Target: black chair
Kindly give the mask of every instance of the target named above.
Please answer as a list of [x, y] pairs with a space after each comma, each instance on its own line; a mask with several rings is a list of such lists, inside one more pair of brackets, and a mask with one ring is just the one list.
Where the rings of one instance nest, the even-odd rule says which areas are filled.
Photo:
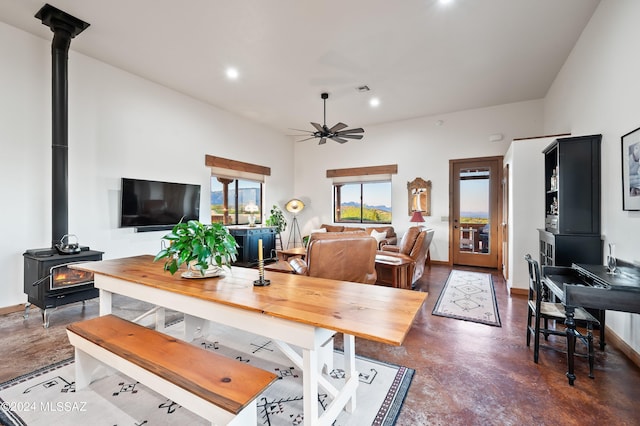
[[[564, 304], [545, 301], [545, 293], [541, 281], [539, 263], [528, 254], [524, 258], [528, 262], [529, 276], [528, 309], [527, 336], [527, 344], [529, 348], [532, 334], [534, 338], [534, 362], [538, 364], [540, 343], [540, 334], [544, 335], [547, 341], [549, 335], [554, 335], [567, 337], [567, 329], [563, 330], [549, 327], [550, 320], [557, 324], [564, 323], [566, 318]], [[575, 340], [582, 340], [587, 347], [589, 366], [589, 377], [593, 379], [594, 360], [593, 337], [593, 324], [599, 325], [599, 321], [582, 307], [576, 307], [574, 319], [577, 325], [587, 330], [586, 336], [575, 329]], [[540, 327], [543, 319], [545, 327]]]

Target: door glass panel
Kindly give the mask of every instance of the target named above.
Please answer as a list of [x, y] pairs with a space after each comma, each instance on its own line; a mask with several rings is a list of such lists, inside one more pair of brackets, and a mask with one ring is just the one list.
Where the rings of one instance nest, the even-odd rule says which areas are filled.
[[490, 172], [490, 168], [481, 167], [461, 169], [459, 177], [460, 186], [459, 195], [460, 199], [459, 218], [459, 249], [461, 253], [465, 253], [482, 255], [490, 253]]

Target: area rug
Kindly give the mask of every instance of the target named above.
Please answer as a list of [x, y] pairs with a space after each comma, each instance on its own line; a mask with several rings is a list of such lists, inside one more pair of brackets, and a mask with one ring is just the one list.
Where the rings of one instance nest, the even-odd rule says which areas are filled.
[[[114, 371], [108, 376], [93, 382], [89, 387], [76, 392], [74, 384], [74, 363], [71, 359], [0, 384], [0, 424], [5, 425], [93, 425], [201, 425], [210, 424], [200, 417], [122, 374]], [[236, 359], [276, 373], [280, 377], [257, 400], [259, 425], [295, 425], [303, 423], [302, 374], [278, 349], [272, 340], [228, 327], [217, 327], [205, 338], [197, 338], [194, 344]], [[394, 425], [415, 371], [411, 369], [356, 356], [356, 364], [360, 382], [357, 390], [356, 409], [353, 413], [341, 412], [334, 425]], [[326, 378], [340, 387], [343, 374], [343, 353], [334, 351], [334, 368]], [[330, 399], [321, 387], [318, 398], [319, 413], [330, 403]], [[183, 326], [182, 322], [168, 327], [168, 333], [179, 336]]]
[[456, 270], [452, 270], [440, 294], [433, 311], [433, 315], [436, 315], [501, 327], [499, 313], [491, 274]]

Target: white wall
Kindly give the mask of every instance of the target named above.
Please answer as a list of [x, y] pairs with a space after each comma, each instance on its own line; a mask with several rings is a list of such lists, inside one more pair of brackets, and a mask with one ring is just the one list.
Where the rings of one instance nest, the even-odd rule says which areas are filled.
[[[274, 131], [72, 51], [69, 58], [69, 231], [77, 235], [81, 244], [105, 252], [104, 258], [110, 258], [157, 252], [163, 232], [136, 233], [131, 228], [118, 228], [120, 178], [129, 177], [201, 184], [201, 221], [209, 222], [209, 171], [203, 164], [208, 154], [271, 167], [272, 175], [266, 179], [265, 212], [275, 203], [283, 204], [293, 193], [293, 148], [290, 139]], [[50, 40], [43, 40], [0, 22], [0, 56], [4, 59], [0, 71], [0, 138], [2, 158], [0, 222], [3, 226], [0, 262], [3, 278], [0, 287], [0, 308], [26, 302], [23, 290], [23, 251], [29, 248], [49, 247], [51, 236], [51, 70]]]
[[545, 227], [545, 205], [544, 159], [543, 150], [557, 138], [549, 137], [513, 141], [505, 155], [504, 163], [509, 165], [509, 170], [508, 243], [508, 274], [507, 285], [509, 289], [528, 289], [528, 268], [524, 260], [524, 255], [529, 254], [537, 261], [539, 250], [539, 234], [537, 229]]
[[[410, 225], [407, 209], [407, 182], [419, 177], [432, 182], [431, 217], [425, 217], [426, 224], [436, 230], [431, 248], [431, 259], [446, 262], [449, 256], [449, 232], [446, 218], [449, 214], [449, 160], [466, 158], [504, 155], [512, 138], [540, 135], [542, 131], [542, 101], [531, 101], [465, 111], [365, 127], [364, 139], [341, 145], [331, 141], [324, 145], [319, 145], [313, 140], [297, 143], [295, 147], [295, 195], [308, 202], [307, 208], [300, 213], [299, 219], [303, 235], [325, 223], [332, 223], [332, 181], [326, 177], [326, 169], [398, 164], [398, 174], [392, 177], [392, 193], [393, 225], [398, 235], [402, 235]], [[489, 135], [503, 133], [504, 139], [498, 142], [489, 142]], [[359, 123], [351, 123], [347, 117], [340, 118], [356, 127]]]
[[[612, 242], [616, 244], [616, 254], [619, 258], [640, 263], [640, 251], [637, 246], [640, 239], [640, 212], [622, 211], [621, 162], [621, 136], [640, 126], [640, 83], [640, 58], [637, 46], [640, 39], [640, 2], [633, 0], [602, 0], [545, 99], [545, 130], [547, 134], [569, 131], [574, 134], [602, 133], [602, 230], [606, 244]], [[612, 312], [607, 315], [607, 325], [640, 353], [640, 315]]]

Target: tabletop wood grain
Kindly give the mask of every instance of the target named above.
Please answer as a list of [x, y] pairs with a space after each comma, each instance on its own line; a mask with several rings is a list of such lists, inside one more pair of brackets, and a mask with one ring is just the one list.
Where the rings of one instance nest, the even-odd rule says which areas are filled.
[[236, 267], [226, 270], [223, 277], [200, 279], [186, 279], [181, 277], [179, 272], [174, 275], [164, 271], [162, 261], [154, 262], [151, 254], [132, 257], [75, 264], [71, 267], [127, 281], [234, 307], [323, 328], [393, 345], [401, 345], [415, 318], [427, 297], [427, 293], [387, 287], [265, 271], [265, 278], [271, 280], [271, 285], [263, 287], [253, 286], [253, 281], [259, 277], [256, 269]]

